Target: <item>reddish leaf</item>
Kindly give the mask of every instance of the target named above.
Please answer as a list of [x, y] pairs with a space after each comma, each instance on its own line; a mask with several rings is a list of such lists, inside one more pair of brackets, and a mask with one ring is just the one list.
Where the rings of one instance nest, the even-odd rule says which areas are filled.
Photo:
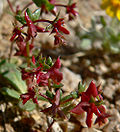
[[93, 82], [92, 80], [91, 82], [86, 92], [85, 92], [87, 96], [88, 94], [89, 98], [90, 96], [97, 97], [98, 96], [98, 92], [96, 86]]
[[79, 115], [83, 113], [84, 112], [85, 112], [83, 108], [84, 107], [89, 106], [89, 103], [85, 102], [80, 102], [77, 106], [70, 111], [71, 112]]
[[61, 63], [59, 57], [54, 64], [48, 71], [49, 77], [55, 82], [53, 83], [59, 84], [63, 78], [63, 75], [60, 71], [59, 73], [60, 66], [61, 68]]
[[32, 21], [29, 17], [26, 11], [25, 12], [25, 18], [28, 28], [28, 35], [34, 38], [37, 34], [37, 31], [35, 26]]
[[20, 98], [24, 101], [21, 103], [25, 104], [29, 99], [32, 99], [34, 103], [38, 104], [37, 98], [35, 98], [35, 94], [34, 90], [31, 90], [29, 89], [28, 93], [27, 93], [20, 95]]

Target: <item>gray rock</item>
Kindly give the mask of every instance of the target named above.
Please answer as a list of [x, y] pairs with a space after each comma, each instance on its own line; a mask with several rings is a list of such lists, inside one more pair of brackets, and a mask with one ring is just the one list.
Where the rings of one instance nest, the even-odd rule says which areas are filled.
[[67, 92], [70, 92], [76, 89], [78, 85], [78, 84], [81, 80], [81, 76], [78, 74], [76, 74], [71, 71], [67, 68], [63, 67], [62, 69], [63, 77], [63, 81], [62, 82], [64, 85], [62, 89]]

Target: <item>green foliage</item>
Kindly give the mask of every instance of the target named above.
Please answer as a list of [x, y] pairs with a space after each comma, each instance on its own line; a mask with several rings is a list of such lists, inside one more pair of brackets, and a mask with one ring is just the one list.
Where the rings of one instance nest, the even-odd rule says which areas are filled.
[[59, 85], [55, 84], [54, 83], [52, 87], [55, 88], [60, 88], [64, 86], [61, 82]]
[[25, 17], [20, 15], [16, 15], [15, 17], [17, 21], [18, 21], [22, 24], [26, 24]]
[[36, 108], [36, 104], [35, 103], [34, 104], [32, 100], [28, 100], [23, 106], [22, 100], [21, 102], [20, 100], [18, 106], [23, 110], [31, 111], [35, 109]]
[[27, 88], [25, 82], [22, 80], [20, 71], [18, 70], [16, 65], [14, 64], [9, 63], [5, 62], [4, 64], [0, 65], [0, 75], [1, 79], [0, 80], [0, 84], [2, 84], [4, 86], [10, 86], [19, 92], [24, 93], [28, 90], [26, 90]]
[[45, 5], [46, 9], [49, 11], [53, 9], [54, 8], [54, 4], [53, 6], [48, 0], [32, 0], [38, 7], [42, 7], [40, 6]]
[[47, 96], [51, 99], [55, 98], [54, 97], [53, 93], [48, 90], [46, 92], [46, 96]]
[[[38, 20], [40, 16], [40, 9], [36, 9], [32, 14], [32, 12], [28, 7], [27, 10], [26, 10], [29, 17], [32, 21]], [[22, 24], [26, 24], [26, 21], [24, 15], [23, 17], [21, 13], [18, 14], [14, 17]]]
[[52, 66], [53, 62], [52, 63], [52, 58], [50, 57], [49, 56], [46, 62], [49, 66]]
[[27, 88], [26, 83], [22, 80], [20, 71], [19, 71], [17, 66], [14, 64], [6, 62], [6, 60], [2, 60], [0, 63], [0, 87], [1, 85], [0, 93], [4, 95], [8, 101], [12, 101], [10, 102], [15, 103], [17, 100], [19, 103], [19, 105], [18, 105], [20, 109], [31, 111], [31, 110], [35, 109], [36, 105], [31, 100], [29, 101], [24, 105], [22, 103], [20, 99], [20, 95], [25, 93], [27, 92]]
[[32, 21], [38, 20], [40, 16], [40, 9], [36, 9], [32, 14], [32, 12], [28, 7], [27, 10], [26, 10], [28, 15]]
[[99, 22], [101, 26], [101, 27], [98, 31], [97, 26], [98, 24], [96, 19], [94, 17], [91, 21], [91, 27], [88, 32], [84, 31], [83, 31], [80, 33], [77, 32], [77, 34], [80, 38], [81, 42], [81, 47], [84, 49], [90, 45], [92, 45], [99, 41], [99, 44], [102, 46], [103, 50], [111, 53], [120, 53], [120, 34], [118, 25], [120, 24], [118, 20], [114, 19], [112, 19], [108, 24], [106, 21], [104, 18], [105, 17], [99, 17]]
[[1, 91], [5, 96], [9, 96], [15, 99], [19, 99], [21, 93], [20, 93], [13, 89], [11, 89], [7, 87], [3, 87], [1, 90]]
[[78, 93], [81, 93], [85, 91], [85, 85], [80, 82], [79, 81], [78, 88]]
[[74, 99], [77, 98], [78, 98], [78, 94], [75, 90], [74, 92], [71, 92], [71, 94]]

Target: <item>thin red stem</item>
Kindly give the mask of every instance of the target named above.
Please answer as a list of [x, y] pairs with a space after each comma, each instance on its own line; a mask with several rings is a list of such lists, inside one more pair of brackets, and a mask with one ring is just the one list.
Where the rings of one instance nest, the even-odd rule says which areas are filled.
[[65, 7], [66, 9], [67, 5], [58, 4], [54, 4], [54, 6], [55, 6]]
[[40, 22], [46, 22], [51, 24], [53, 21], [42, 19], [38, 19], [40, 20], [33, 21], [33, 23]]
[[11, 3], [9, 0], [7, 0], [7, 1], [12, 12], [15, 13], [15, 12]]
[[22, 12], [31, 5], [34, 3], [32, 2], [28, 3], [21, 11]]
[[10, 47], [10, 51], [8, 61], [10, 62], [12, 54], [13, 48], [13, 46], [14, 42], [12, 42]]
[[54, 125], [55, 120], [53, 120], [46, 132], [50, 132], [50, 128], [51, 130], [53, 123]]
[[[40, 20], [33, 21], [33, 23], [44, 22], [50, 23], [50, 25], [53, 21], [42, 19], [38, 19]], [[21, 27], [20, 28], [21, 30], [28, 25], [26, 24], [25, 24]]]

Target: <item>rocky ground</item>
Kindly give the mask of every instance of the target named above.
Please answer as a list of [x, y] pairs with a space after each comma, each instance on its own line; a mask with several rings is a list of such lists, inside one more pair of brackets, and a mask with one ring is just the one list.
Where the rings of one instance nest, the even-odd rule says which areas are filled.
[[[61, 55], [62, 67], [61, 71], [64, 73], [64, 78], [63, 82], [64, 84], [63, 91], [68, 92], [72, 91], [77, 88], [78, 81], [84, 81], [88, 85], [91, 80], [95, 80], [96, 84], [100, 84], [103, 89], [103, 95], [107, 109], [107, 112], [111, 114], [111, 116], [107, 124], [99, 128], [97, 125], [90, 129], [86, 128], [85, 119], [85, 114], [78, 116], [72, 116], [69, 122], [64, 121], [60, 121], [53, 125], [52, 132], [110, 132], [120, 132], [120, 54], [116, 54], [112, 55], [108, 53], [104, 53], [99, 49], [93, 52], [94, 51], [85, 52], [80, 50], [79, 45], [80, 41], [75, 32], [76, 27], [78, 27], [82, 30], [87, 30], [90, 26], [90, 21], [93, 16], [106, 15], [100, 8], [100, 0], [76, 0], [78, 3], [78, 10], [80, 15], [78, 17], [75, 21], [68, 24], [68, 28], [71, 32], [71, 34], [68, 38], [68, 46], [64, 46], [58, 49], [45, 50], [46, 44], [51, 46], [53, 42], [51, 38], [48, 40], [49, 35], [41, 35], [36, 41], [36, 47], [38, 47], [40, 42], [44, 45], [41, 48], [44, 54], [50, 55], [55, 58], [59, 55]], [[47, 122], [50, 123], [50, 118], [46, 118], [46, 117], [43, 113], [41, 114], [38, 109], [31, 112], [30, 113], [26, 111], [22, 112], [16, 112], [13, 108], [11, 103], [6, 104], [1, 104], [0, 121], [0, 132], [3, 132], [6, 127], [6, 132], [43, 132], [48, 128]], [[11, 35], [13, 26], [12, 25], [12, 16], [8, 12], [8, 7], [6, 2], [1, 0], [0, 7], [1, 5], [0, 12], [0, 57], [7, 57], [9, 53], [10, 42], [9, 39]], [[13, 0], [13, 5], [19, 4], [19, 2]], [[3, 116], [3, 112], [6, 107], [6, 114]], [[25, 4], [24, 0], [21, 0], [20, 3]], [[4, 119], [4, 125], [1, 123]], [[43, 37], [45, 39], [39, 39]], [[40, 104], [40, 107], [44, 104]]]

